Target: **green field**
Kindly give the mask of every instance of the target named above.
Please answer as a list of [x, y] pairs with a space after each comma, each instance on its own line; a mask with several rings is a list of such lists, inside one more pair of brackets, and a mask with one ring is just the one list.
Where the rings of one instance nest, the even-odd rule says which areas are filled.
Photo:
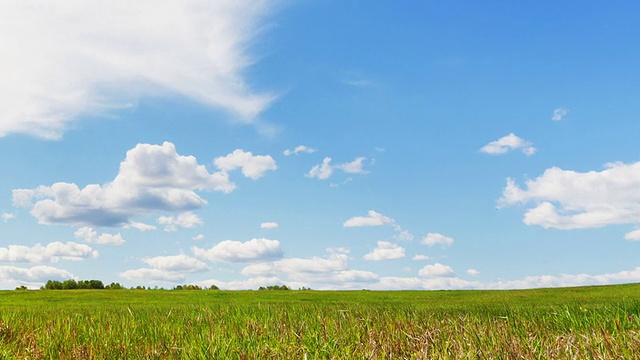
[[611, 286], [551, 289], [500, 291], [201, 291], [134, 290], [0, 291], [0, 359], [328, 359], [446, 359], [450, 358], [479, 359], [640, 359], [640, 284]]

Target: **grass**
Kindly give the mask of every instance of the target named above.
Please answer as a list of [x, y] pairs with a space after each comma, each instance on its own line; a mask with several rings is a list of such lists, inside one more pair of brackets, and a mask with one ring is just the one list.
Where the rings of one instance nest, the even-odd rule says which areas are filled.
[[0, 359], [323, 359], [640, 359], [640, 284], [596, 287], [501, 291], [202, 291], [118, 290], [26, 291], [0, 291]]

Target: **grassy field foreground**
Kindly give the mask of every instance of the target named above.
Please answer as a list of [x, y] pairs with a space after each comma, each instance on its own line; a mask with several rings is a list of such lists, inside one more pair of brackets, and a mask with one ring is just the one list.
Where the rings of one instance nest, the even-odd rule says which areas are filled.
[[361, 291], [203, 291], [116, 290], [24, 291], [0, 291], [0, 359], [335, 359], [447, 359], [451, 358], [552, 359], [640, 359], [640, 284], [612, 286], [508, 291], [399, 291], [395, 292]]

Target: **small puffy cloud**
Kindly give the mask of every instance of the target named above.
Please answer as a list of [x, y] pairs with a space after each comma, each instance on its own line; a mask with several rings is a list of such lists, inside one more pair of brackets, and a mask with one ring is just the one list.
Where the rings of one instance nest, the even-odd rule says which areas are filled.
[[39, 243], [31, 247], [20, 245], [10, 245], [7, 247], [0, 248], [0, 261], [11, 262], [41, 263], [48, 262], [57, 262], [61, 259], [68, 260], [81, 260], [89, 258], [94, 258], [98, 256], [98, 252], [86, 245], [73, 242], [62, 243], [60, 242], [53, 242], [44, 246]]
[[134, 228], [140, 231], [152, 231], [157, 229], [157, 227], [152, 225], [147, 224], [133, 221], [130, 222], [130, 223], [123, 226], [125, 228]]
[[179, 227], [186, 228], [191, 228], [202, 225], [203, 223], [202, 219], [197, 215], [189, 211], [182, 213], [177, 216], [162, 216], [157, 219], [158, 224], [164, 225], [164, 231], [172, 232], [177, 230]]
[[530, 142], [526, 141], [512, 133], [497, 140], [491, 142], [480, 149], [481, 152], [486, 153], [492, 155], [499, 155], [507, 153], [509, 151], [519, 149], [528, 156], [535, 154], [537, 150]]
[[617, 163], [609, 164], [601, 171], [578, 172], [555, 167], [547, 169], [539, 178], [526, 180], [524, 188], [519, 187], [513, 179], [507, 179], [507, 184], [499, 201], [499, 206], [509, 206], [517, 204], [533, 204], [526, 212], [523, 220], [526, 225], [538, 225], [545, 228], [568, 229], [593, 228], [619, 224], [640, 224], [640, 167], [640, 162], [629, 164]]
[[173, 256], [160, 256], [143, 259], [143, 261], [154, 268], [162, 271], [178, 273], [187, 273], [202, 272], [208, 270], [208, 266], [200, 260], [186, 255], [175, 255]]
[[265, 229], [274, 229], [279, 227], [277, 226], [279, 226], [277, 222], [264, 222], [260, 224], [260, 228]]
[[333, 173], [333, 168], [329, 163], [333, 160], [329, 157], [324, 157], [322, 164], [313, 166], [311, 170], [305, 175], [310, 178], [317, 178], [321, 180], [329, 179]]
[[437, 264], [423, 266], [423, 268], [419, 270], [419, 275], [422, 277], [427, 277], [431, 278], [436, 277], [449, 277], [454, 275], [454, 270], [450, 267], [439, 263], [435, 263]]
[[88, 227], [82, 227], [74, 232], [74, 237], [78, 239], [82, 240], [88, 243], [92, 243], [110, 245], [121, 245], [125, 243], [125, 241], [122, 237], [120, 233], [116, 234], [103, 233], [99, 235], [92, 228]]
[[625, 234], [624, 238], [627, 240], [636, 241], [640, 241], [640, 229], [636, 229], [636, 230], [630, 232], [626, 234]]
[[369, 210], [367, 216], [363, 217], [354, 217], [349, 219], [343, 223], [343, 227], [353, 227], [376, 226], [387, 225], [394, 224], [394, 220], [391, 218], [383, 215], [373, 210]]
[[364, 167], [364, 161], [367, 159], [364, 157], [359, 157], [357, 158], [351, 162], [340, 164], [335, 167], [347, 173], [362, 174], [368, 173], [368, 171], [364, 170], [363, 165]]
[[300, 146], [296, 146], [293, 150], [287, 149], [283, 152], [285, 156], [288, 156], [293, 154], [308, 153], [313, 153], [317, 151], [318, 150], [302, 145], [298, 145]]
[[552, 119], [554, 121], [560, 121], [568, 114], [569, 110], [570, 109], [562, 108], [556, 108], [555, 110], [554, 108]]
[[405, 257], [405, 249], [396, 244], [390, 242], [382, 241], [378, 241], [377, 246], [372, 252], [363, 256], [363, 259], [373, 261], [400, 259]]
[[443, 245], [444, 246], [450, 246], [454, 243], [454, 239], [450, 237], [448, 237], [439, 233], [428, 233], [421, 241], [422, 244], [429, 246], [433, 246], [439, 244]]
[[277, 169], [276, 161], [270, 156], [266, 155], [253, 155], [252, 152], [246, 152], [242, 149], [238, 149], [223, 157], [219, 157], [214, 160], [214, 164], [222, 171], [227, 172], [240, 168], [244, 176], [255, 180], [263, 176], [269, 170], [273, 171]]
[[466, 271], [467, 274], [471, 276], [479, 276], [481, 272], [476, 269], [471, 268]]
[[191, 239], [196, 240], [202, 240], [206, 237], [205, 236], [204, 234], [199, 234], [195, 236]]
[[159, 212], [183, 212], [199, 208], [208, 203], [198, 195], [195, 191], [219, 191], [227, 193], [234, 190], [235, 185], [229, 181], [227, 174], [223, 172], [209, 173], [204, 165], [199, 165], [195, 157], [179, 155], [173, 143], [165, 142], [161, 145], [140, 144], [127, 152], [125, 160], [121, 162], [119, 172], [113, 181], [103, 185], [91, 184], [81, 189], [76, 184], [59, 182], [49, 186], [41, 186], [35, 189], [13, 189], [13, 201], [15, 205], [31, 208], [31, 213], [42, 224], [67, 224], [79, 226], [135, 226], [132, 218]]
[[23, 133], [45, 138], [60, 138], [72, 122], [90, 115], [98, 115], [131, 106], [143, 98], [176, 96], [189, 99], [229, 113], [240, 122], [251, 122], [276, 98], [272, 94], [254, 92], [245, 79], [245, 70], [258, 59], [247, 50], [264, 28], [263, 18], [272, 12], [274, 1], [248, 1], [164, 0], [136, 2], [117, 0], [106, 3], [97, 0], [52, 2], [36, 0], [32, 1], [0, 2], [0, 53], [11, 55], [0, 57], [0, 137], [13, 133]]
[[369, 172], [364, 169], [364, 161], [367, 159], [364, 157], [359, 157], [354, 160], [350, 162], [335, 165], [331, 165], [332, 158], [328, 157], [324, 157], [322, 164], [314, 165], [306, 175], [306, 176], [310, 178], [316, 178], [320, 180], [325, 180], [332, 176], [335, 170], [340, 170], [346, 173], [359, 174], [365, 174]]
[[426, 255], [418, 254], [416, 255], [414, 255], [412, 259], [418, 261], [422, 260], [426, 260], [430, 259], [430, 257]]
[[195, 247], [191, 248], [195, 256], [214, 262], [250, 262], [270, 260], [282, 257], [282, 252], [279, 240], [271, 240], [263, 238], [259, 238], [244, 242], [228, 240], [221, 242], [209, 249]]
[[15, 219], [15, 214], [11, 213], [6, 213], [6, 212], [2, 214], [2, 218], [4, 222], [8, 222], [10, 220]]

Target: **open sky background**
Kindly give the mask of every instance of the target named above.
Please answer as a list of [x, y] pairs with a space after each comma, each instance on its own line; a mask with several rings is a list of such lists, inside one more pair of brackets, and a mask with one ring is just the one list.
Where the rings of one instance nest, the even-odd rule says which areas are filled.
[[636, 1], [321, 1], [187, 0], [179, 1], [15, 0], [0, 4], [0, 288], [38, 287], [50, 279], [98, 279], [130, 286], [216, 285], [223, 289], [249, 289], [276, 284], [317, 289], [432, 289], [519, 288], [640, 282], [640, 26]]

